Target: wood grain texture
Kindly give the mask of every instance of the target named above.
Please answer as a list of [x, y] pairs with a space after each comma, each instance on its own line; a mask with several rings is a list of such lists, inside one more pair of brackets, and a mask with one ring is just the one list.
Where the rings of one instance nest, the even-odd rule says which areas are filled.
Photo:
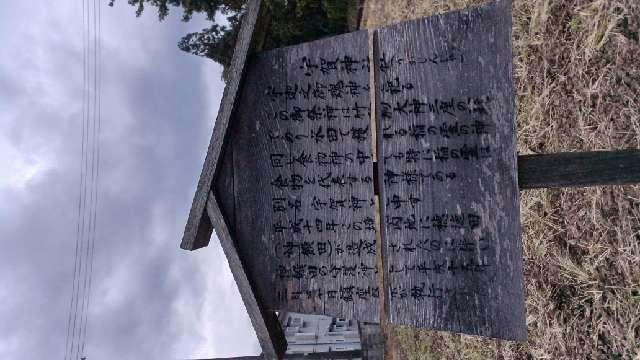
[[368, 51], [367, 34], [363, 31], [258, 54], [250, 61], [229, 140], [233, 147], [235, 210], [235, 239], [240, 256], [246, 263], [246, 271], [257, 290], [258, 296], [269, 309], [337, 316], [372, 321], [378, 321], [378, 294], [375, 269], [375, 239], [368, 80]]
[[212, 187], [212, 191], [216, 201], [219, 205], [222, 214], [232, 238], [235, 236], [235, 203], [233, 151], [233, 146], [230, 144], [225, 144], [222, 151], [220, 159], [220, 164], [214, 178], [214, 183]]
[[253, 286], [244, 270], [244, 265], [233, 242], [222, 214], [213, 194], [209, 194], [206, 208], [208, 217], [216, 230], [217, 235], [235, 281], [237, 285], [242, 299], [255, 331], [263, 353], [262, 355], [264, 359], [279, 359], [286, 349], [286, 342], [283, 332], [278, 323], [275, 313], [267, 311], [256, 296]]
[[252, 43], [255, 25], [261, 9], [262, 0], [248, 0], [247, 9], [238, 36], [230, 68], [230, 80], [225, 87], [213, 132], [208, 148], [207, 153], [185, 228], [180, 247], [187, 250], [194, 250], [208, 245], [212, 231], [207, 225], [207, 220], [205, 214], [205, 208], [222, 149], [230, 118], [233, 112], [242, 79], [246, 58]]
[[381, 182], [381, 197], [384, 263], [387, 280], [388, 309], [391, 323], [516, 340], [526, 340], [519, 199], [516, 164], [515, 111], [512, 68], [511, 29], [511, 3], [506, 0], [461, 12], [453, 12], [382, 28], [374, 33], [374, 54], [376, 65], [376, 110], [378, 125], [378, 175]]
[[631, 184], [640, 183], [640, 150], [635, 149], [628, 150], [584, 152], [526, 155], [518, 156], [518, 178], [520, 189], [568, 187], [576, 187]]

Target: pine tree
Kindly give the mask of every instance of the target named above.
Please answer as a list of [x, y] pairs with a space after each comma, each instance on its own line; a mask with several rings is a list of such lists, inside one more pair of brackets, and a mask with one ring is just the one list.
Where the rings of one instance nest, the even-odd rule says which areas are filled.
[[[209, 21], [213, 22], [212, 26], [201, 31], [187, 34], [179, 41], [178, 46], [182, 51], [209, 58], [223, 65], [223, 79], [228, 81], [228, 72], [241, 22], [247, 0], [127, 0], [128, 4], [136, 8], [135, 14], [139, 17], [144, 11], [146, 6], [156, 7], [159, 20], [163, 21], [170, 11], [170, 7], [182, 9], [182, 21], [189, 21], [195, 13], [203, 13]], [[264, 49], [270, 49], [299, 43], [346, 32], [348, 31], [347, 16], [349, 4], [361, 0], [264, 0], [271, 18], [269, 30], [264, 43]], [[226, 24], [220, 24], [216, 22], [218, 13], [226, 18]], [[113, 6], [116, 0], [109, 0], [109, 6]]]

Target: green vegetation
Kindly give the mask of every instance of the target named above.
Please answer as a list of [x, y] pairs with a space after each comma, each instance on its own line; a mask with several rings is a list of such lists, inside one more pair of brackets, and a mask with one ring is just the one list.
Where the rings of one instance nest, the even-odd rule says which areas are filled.
[[348, 32], [347, 20], [348, 6], [349, 1], [339, 0], [267, 0], [266, 4], [271, 17], [271, 21], [269, 31], [265, 40], [265, 48], [268, 49], [291, 45], [341, 33]]
[[[144, 10], [146, 5], [156, 7], [160, 21], [164, 20], [169, 12], [169, 6], [182, 9], [183, 13], [182, 21], [189, 21], [195, 13], [203, 13], [213, 25], [198, 32], [186, 34], [179, 42], [178, 47], [182, 50], [200, 56], [209, 58], [221, 64], [225, 70], [230, 65], [237, 36], [247, 0], [128, 0], [129, 5], [136, 7], [136, 16], [140, 16]], [[346, 32], [349, 28], [349, 14], [353, 13], [351, 8], [354, 4], [359, 4], [360, 0], [264, 0], [270, 18], [269, 27], [264, 42], [263, 50], [296, 44]], [[223, 23], [218, 23], [220, 17], [216, 15], [221, 15], [227, 19]], [[110, 0], [109, 6], [113, 6], [115, 0]]]

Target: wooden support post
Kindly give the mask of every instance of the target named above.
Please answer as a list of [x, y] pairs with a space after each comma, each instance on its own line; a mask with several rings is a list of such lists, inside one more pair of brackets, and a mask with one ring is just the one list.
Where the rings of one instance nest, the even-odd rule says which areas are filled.
[[618, 185], [640, 183], [640, 150], [632, 150], [584, 152], [577, 152], [518, 156], [518, 180], [520, 189], [571, 187], [579, 187], [609, 185]]
[[[629, 150], [582, 152], [523, 155], [518, 156], [518, 180], [520, 190], [541, 188], [576, 187], [640, 184], [640, 150], [636, 149]], [[374, 161], [374, 179], [377, 179], [377, 165]], [[376, 195], [379, 184], [375, 182]]]

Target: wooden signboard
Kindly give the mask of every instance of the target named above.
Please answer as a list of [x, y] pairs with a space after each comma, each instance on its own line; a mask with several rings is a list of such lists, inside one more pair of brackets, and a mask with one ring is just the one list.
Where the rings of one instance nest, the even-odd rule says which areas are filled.
[[[526, 340], [517, 172], [521, 188], [625, 184], [638, 183], [640, 151], [540, 154], [517, 157], [511, 40], [511, 1], [502, 0], [483, 7], [402, 23], [374, 31], [374, 60], [369, 63], [366, 30], [292, 47], [256, 54], [249, 62], [246, 55], [261, 41], [254, 30], [260, 22], [261, 0], [249, 0], [238, 38], [227, 85], [180, 247], [191, 250], [206, 246], [215, 228], [266, 359], [281, 359], [287, 344], [273, 310], [332, 315], [368, 322], [379, 322], [379, 297], [384, 293], [384, 307], [391, 323], [515, 340]], [[370, 92], [376, 93], [377, 180], [372, 176]], [[363, 358], [378, 358], [383, 349], [366, 345], [383, 341], [378, 335], [363, 338]], [[379, 190], [382, 245], [376, 244], [374, 183]], [[385, 286], [378, 290], [376, 269], [376, 246], [381, 245]], [[369, 73], [374, 70], [376, 88], [370, 89]]]
[[227, 137], [222, 165], [216, 180], [216, 194], [243, 264], [259, 298], [267, 309], [331, 315], [369, 321], [379, 321], [379, 291], [377, 283], [374, 194], [372, 160], [368, 44], [367, 32], [363, 31], [257, 54], [247, 64], [242, 90]]
[[526, 340], [526, 329], [523, 290], [522, 253], [516, 159], [516, 134], [511, 41], [511, 2], [501, 1], [487, 6], [393, 25], [376, 31], [374, 37], [379, 179], [381, 186], [382, 228], [388, 312], [392, 323], [517, 340]]

